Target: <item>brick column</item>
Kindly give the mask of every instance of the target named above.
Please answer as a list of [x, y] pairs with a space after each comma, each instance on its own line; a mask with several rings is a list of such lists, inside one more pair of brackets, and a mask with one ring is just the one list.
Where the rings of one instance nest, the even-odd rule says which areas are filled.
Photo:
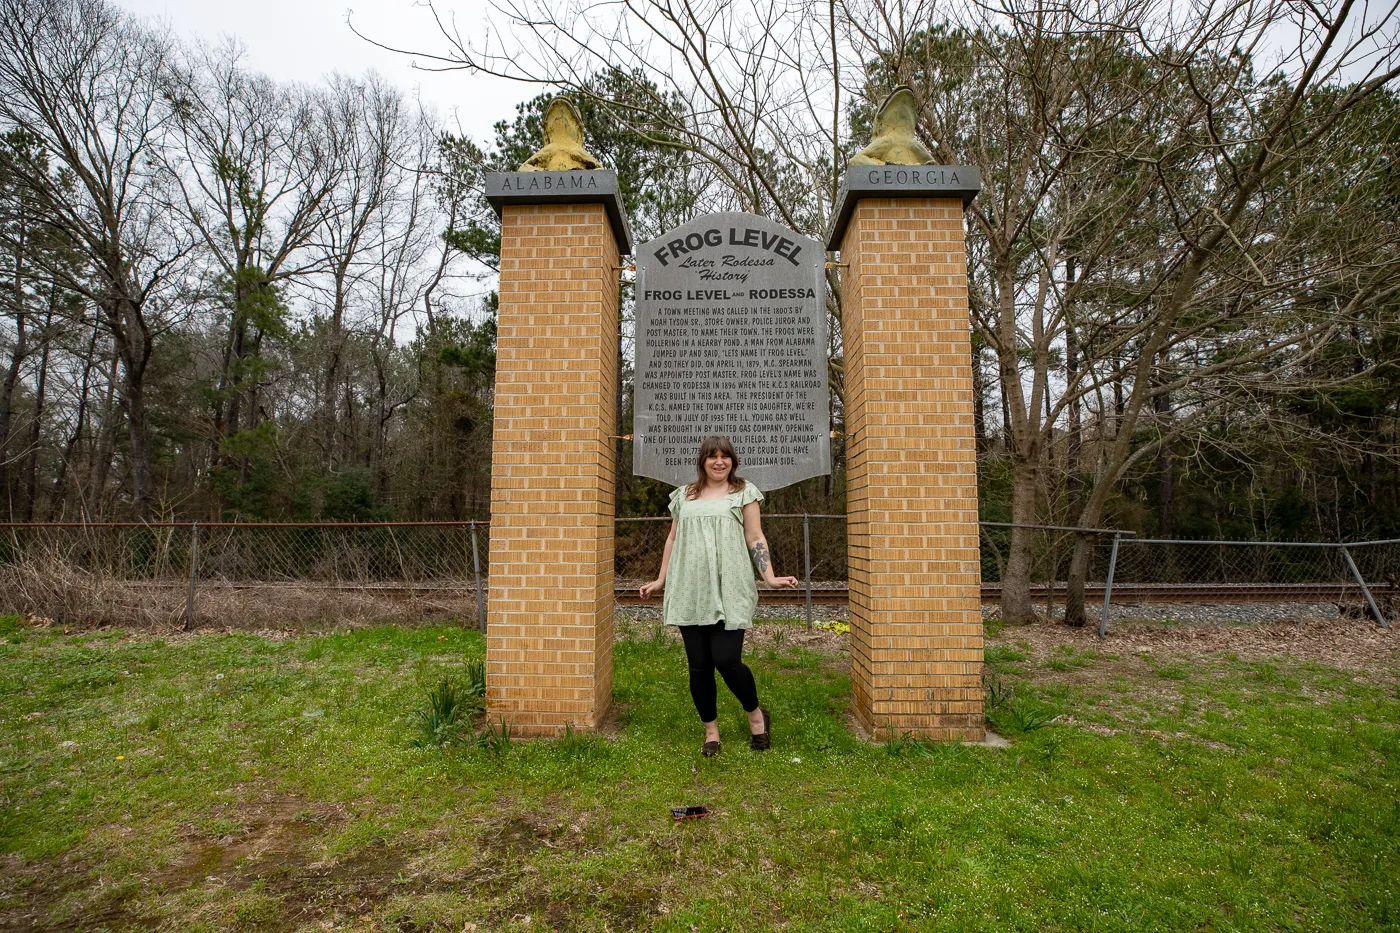
[[487, 618], [487, 714], [494, 723], [503, 717], [517, 735], [554, 735], [568, 724], [584, 729], [598, 727], [612, 703], [613, 585], [617, 410], [619, 240], [609, 210], [601, 203], [515, 203], [503, 200], [492, 472], [489, 586]]
[[880, 740], [907, 733], [935, 739], [984, 740], [985, 732], [981, 676], [983, 656], [975, 435], [962, 197], [885, 197], [849, 194], [838, 245], [846, 267], [842, 275], [847, 447], [847, 490], [851, 664], [855, 714], [863, 727]]

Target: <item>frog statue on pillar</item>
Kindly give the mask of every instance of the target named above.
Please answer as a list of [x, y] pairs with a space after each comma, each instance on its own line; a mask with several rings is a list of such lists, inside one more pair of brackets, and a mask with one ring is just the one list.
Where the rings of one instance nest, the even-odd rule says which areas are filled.
[[920, 165], [933, 163], [933, 156], [916, 137], [915, 128], [918, 106], [916, 97], [910, 87], [901, 85], [886, 98], [877, 111], [873, 137], [870, 143], [849, 161], [851, 165]]
[[603, 168], [599, 160], [584, 149], [584, 136], [581, 118], [571, 103], [563, 97], [556, 97], [547, 106], [543, 120], [543, 134], [545, 145], [520, 165], [519, 172], [545, 171], [592, 170]]

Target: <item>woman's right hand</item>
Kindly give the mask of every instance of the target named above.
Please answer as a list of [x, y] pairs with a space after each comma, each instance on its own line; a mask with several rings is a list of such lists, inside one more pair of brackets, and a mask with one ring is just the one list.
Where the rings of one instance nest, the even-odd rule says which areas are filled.
[[640, 587], [639, 591], [641, 599], [647, 599], [662, 588], [664, 584], [660, 579], [647, 583]]

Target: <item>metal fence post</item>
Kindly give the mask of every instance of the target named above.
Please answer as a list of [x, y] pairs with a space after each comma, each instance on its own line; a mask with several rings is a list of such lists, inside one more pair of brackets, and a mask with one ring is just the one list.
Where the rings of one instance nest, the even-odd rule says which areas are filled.
[[486, 630], [486, 619], [484, 607], [484, 597], [482, 586], [476, 528], [474, 521], [470, 526], [472, 553], [472, 557], [478, 613], [478, 621], [479, 629], [483, 634]]
[[1106, 579], [1103, 606], [1099, 628], [1099, 635], [1101, 639], [1106, 637], [1112, 587], [1120, 539], [1120, 535], [1116, 534], [1113, 537], [1109, 564]]
[[1387, 627], [1387, 623], [1374, 600], [1369, 588], [1359, 572], [1359, 570], [1345, 545], [1340, 545], [1341, 552], [1357, 584], [1362, 591], [1368, 604], [1373, 617], [1380, 627]]
[[189, 582], [186, 605], [184, 631], [191, 631], [193, 627], [194, 613], [194, 606], [197, 582], [199, 526], [198, 522], [193, 522], [191, 529], [190, 562]]
[[803, 518], [803, 542], [804, 558], [805, 592], [806, 624], [809, 628], [813, 625], [812, 608], [811, 569], [810, 546], [810, 534], [809, 515], [804, 511]]

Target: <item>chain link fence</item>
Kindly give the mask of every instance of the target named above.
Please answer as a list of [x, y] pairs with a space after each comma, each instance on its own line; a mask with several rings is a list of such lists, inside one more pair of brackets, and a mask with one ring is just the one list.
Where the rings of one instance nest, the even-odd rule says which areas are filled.
[[5, 609], [31, 613], [61, 621], [193, 626], [272, 627], [331, 619], [355, 621], [409, 621], [434, 618], [481, 618], [489, 554], [486, 522], [395, 523], [61, 523], [0, 525], [0, 602]]
[[[266, 627], [326, 620], [413, 620], [442, 617], [480, 619], [484, 605], [484, 581], [489, 571], [487, 522], [407, 522], [403, 523], [65, 523], [0, 525], [0, 607], [67, 621]], [[1101, 631], [1107, 622], [1109, 602], [1239, 602], [1264, 599], [1358, 600], [1379, 623], [1394, 612], [1400, 580], [1400, 539], [1352, 544], [1154, 540], [1136, 538], [1131, 532], [1021, 525], [1030, 542], [1030, 593], [1049, 610], [1063, 603], [1075, 542], [1087, 542], [1086, 601], [1102, 601]], [[765, 594], [765, 598], [839, 600], [846, 588], [847, 525], [843, 515], [765, 514], [764, 527], [777, 572], [811, 582], [805, 590]], [[623, 596], [657, 574], [669, 526], [667, 518], [626, 518], [616, 521], [615, 582]], [[1010, 558], [1013, 525], [981, 523], [981, 565], [984, 600], [998, 600]]]

